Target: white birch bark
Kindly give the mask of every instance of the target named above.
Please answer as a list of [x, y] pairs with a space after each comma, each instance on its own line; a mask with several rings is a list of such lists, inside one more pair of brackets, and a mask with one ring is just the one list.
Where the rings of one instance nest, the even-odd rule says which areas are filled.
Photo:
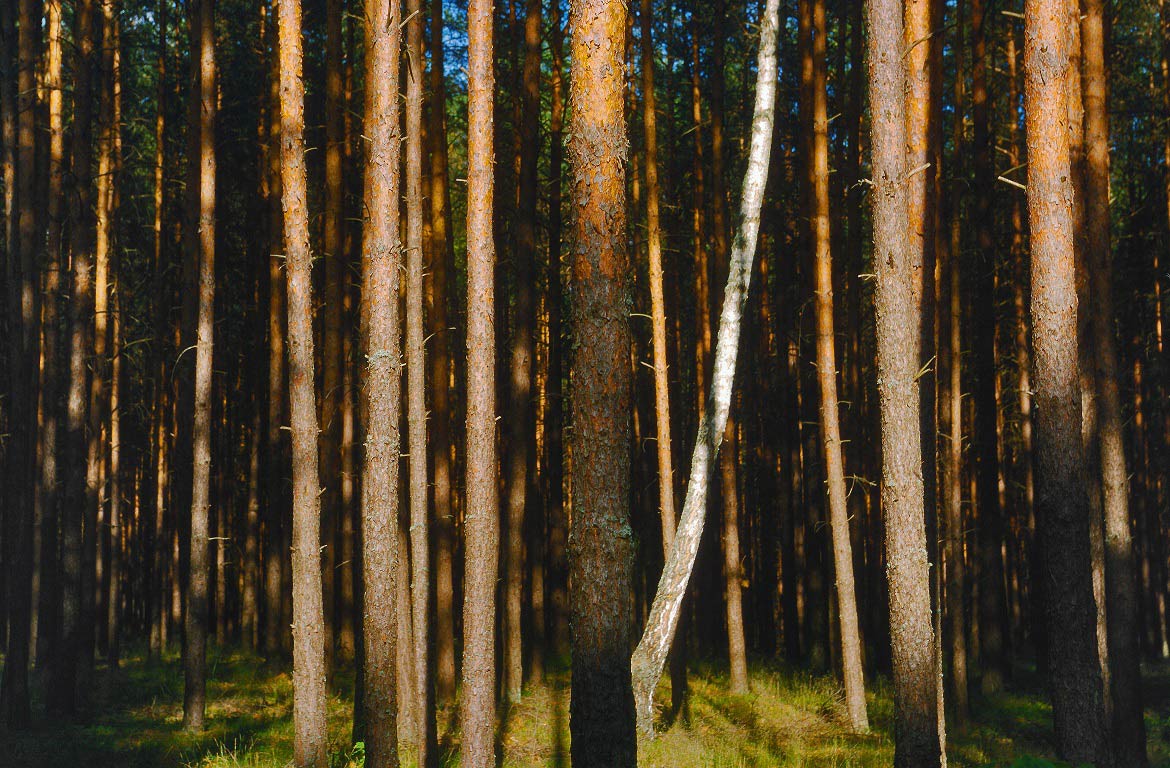
[[744, 177], [739, 226], [732, 248], [729, 273], [720, 317], [708, 406], [699, 427], [682, 514], [657, 590], [645, 629], [631, 660], [632, 680], [639, 733], [653, 737], [653, 694], [662, 673], [678, 622], [683, 598], [694, 566], [704, 525], [709, 478], [721, 443], [729, 411], [743, 313], [755, 254], [761, 207], [770, 163], [777, 79], [777, 37], [779, 0], [768, 0], [760, 21], [760, 48], [758, 56], [757, 82], [748, 165]]

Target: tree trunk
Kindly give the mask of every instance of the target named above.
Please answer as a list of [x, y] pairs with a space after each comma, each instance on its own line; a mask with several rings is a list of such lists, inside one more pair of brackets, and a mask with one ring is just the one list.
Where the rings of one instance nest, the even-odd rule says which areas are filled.
[[723, 436], [731, 398], [741, 319], [754, 257], [762, 199], [768, 173], [776, 92], [778, 0], [769, 0], [761, 17], [757, 82], [748, 165], [744, 178], [740, 225], [730, 255], [728, 281], [724, 294], [708, 408], [699, 426], [683, 510], [643, 634], [631, 661], [631, 666], [639, 732], [653, 735], [653, 695], [678, 624], [681, 605], [699, 548], [705, 517], [707, 488], [713, 463]]
[[631, 297], [626, 242], [624, 72], [627, 7], [593, 0], [575, 0], [570, 4], [571, 56], [574, 66], [570, 87], [571, 121], [568, 151], [573, 177], [575, 247], [571, 264], [574, 353], [571, 366], [573, 428], [573, 513], [570, 542], [570, 596], [573, 682], [570, 704], [571, 755], [577, 766], [632, 766], [636, 763], [637, 748], [628, 661], [632, 551], [629, 523], [632, 374], [629, 363], [631, 340], [628, 318]]
[[1078, 386], [1073, 218], [1067, 99], [1069, 54], [1066, 36], [1061, 31], [1067, 17], [1065, 0], [1025, 0], [1025, 93], [1028, 166], [1028, 199], [1032, 252], [1031, 278], [1035, 392], [1037, 407], [1036, 433], [1038, 496], [1038, 525], [1044, 553], [1050, 655], [1048, 674], [1058, 748], [1063, 760], [1107, 764], [1103, 694], [1096, 648], [1089, 541], [1089, 510], [1081, 435], [1080, 391]]
[[523, 670], [521, 615], [524, 587], [524, 532], [526, 511], [532, 517], [530, 489], [535, 468], [535, 427], [533, 399], [536, 220], [540, 95], [540, 37], [541, 9], [540, 0], [527, 0], [524, 28], [524, 56], [521, 83], [519, 146], [518, 208], [515, 223], [515, 249], [511, 271], [515, 293], [515, 302], [512, 308], [512, 335], [509, 352], [509, 401], [505, 450], [505, 489], [507, 513], [505, 563], [504, 670], [504, 694], [509, 703], [519, 703], [522, 694]]
[[1110, 237], [1108, 79], [1106, 61], [1106, 14], [1104, 0], [1084, 0], [1082, 23], [1082, 80], [1085, 114], [1084, 131], [1086, 147], [1085, 190], [1084, 194], [1086, 263], [1090, 277], [1090, 303], [1086, 310], [1090, 315], [1098, 410], [1097, 438], [1099, 447], [1105, 534], [1105, 583], [1111, 688], [1106, 693], [1112, 704], [1112, 736], [1118, 768], [1146, 765], [1145, 728], [1142, 703], [1135, 562], [1130, 524], [1129, 481], [1122, 427], [1122, 410], [1119, 393], [1112, 293], [1112, 257]]
[[867, 7], [869, 94], [872, 110], [872, 154], [874, 243], [876, 276], [875, 313], [879, 401], [881, 418], [882, 481], [881, 489], [889, 599], [894, 688], [895, 766], [941, 765], [937, 679], [930, 596], [929, 563], [925, 536], [918, 375], [918, 331], [907, 199], [908, 158], [905, 137], [905, 96], [906, 66], [900, 53], [905, 40], [899, 5], [895, 0], [869, 0]]
[[431, 2], [430, 75], [430, 108], [428, 136], [431, 142], [430, 161], [431, 182], [430, 187], [432, 260], [431, 302], [428, 308], [433, 344], [431, 360], [432, 413], [433, 499], [435, 528], [435, 666], [437, 697], [444, 702], [450, 702], [454, 696], [456, 671], [455, 658], [454, 576], [455, 522], [452, 481], [454, 474], [451, 431], [451, 368], [452, 330], [449, 326], [448, 305], [454, 293], [454, 253], [450, 227], [450, 196], [448, 174], [442, 2]]
[[50, 710], [67, 715], [76, 713], [78, 658], [84, 651], [81, 645], [82, 561], [82, 532], [87, 503], [86, 484], [88, 359], [93, 349], [93, 260], [92, 175], [90, 163], [92, 155], [92, 75], [94, 48], [92, 0], [81, 0], [75, 8], [73, 36], [76, 48], [72, 142], [72, 172], [74, 187], [70, 208], [76, 214], [69, 228], [73, 279], [69, 316], [69, 341], [68, 348], [69, 382], [66, 403], [65, 485], [62, 501], [62, 637], [50, 697]]
[[493, 66], [493, 8], [491, 0], [470, 0], [468, 8], [468, 95], [467, 264], [467, 422], [465, 528], [465, 558], [462, 691], [460, 706], [461, 745], [460, 764], [469, 768], [487, 768], [495, 764], [495, 595], [498, 567], [499, 531], [495, 429], [495, 338], [494, 273], [496, 256], [493, 235], [494, 152], [493, 124], [495, 81]]
[[830, 250], [830, 209], [829, 181], [825, 7], [823, 0], [816, 0], [813, 10], [813, 79], [811, 91], [813, 127], [812, 147], [813, 185], [812, 225], [815, 254], [816, 365], [820, 399], [820, 423], [828, 508], [831, 525], [846, 705], [850, 729], [861, 734], [868, 731], [864, 682], [854, 580], [852, 547], [850, 536], [838, 409], [837, 374], [833, 309], [832, 261]]
[[318, 473], [318, 427], [314, 391], [311, 258], [309, 240], [308, 199], [304, 152], [304, 85], [302, 79], [301, 8], [299, 0], [282, 0], [278, 7], [278, 43], [280, 66], [281, 165], [287, 295], [289, 391], [293, 484], [292, 567], [293, 687], [294, 761], [297, 768], [324, 768], [327, 762], [325, 633], [320, 554], [320, 489]]
[[423, 19], [419, 0], [409, 0], [406, 9], [410, 19], [407, 23], [406, 146], [406, 259], [407, 291], [406, 346], [408, 386], [410, 561], [410, 606], [413, 622], [413, 641], [411, 649], [415, 678], [411, 697], [419, 714], [414, 736], [417, 765], [426, 767], [435, 714], [426, 706], [434, 701], [429, 695], [429, 632], [430, 558], [429, 545], [426, 410], [425, 396], [424, 303], [422, 153], [423, 145]]

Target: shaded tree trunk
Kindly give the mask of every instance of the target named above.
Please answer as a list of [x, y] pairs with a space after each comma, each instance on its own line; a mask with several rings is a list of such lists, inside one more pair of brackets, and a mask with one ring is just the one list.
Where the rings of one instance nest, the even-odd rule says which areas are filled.
[[1038, 525], [1044, 553], [1049, 639], [1048, 680], [1059, 753], [1073, 762], [1107, 763], [1103, 694], [1096, 648], [1089, 541], [1089, 508], [1081, 440], [1081, 421], [1078, 370], [1074, 241], [1067, 99], [1069, 52], [1066, 36], [1060, 31], [1067, 17], [1064, 0], [1025, 0], [1025, 91], [1028, 168], [1028, 199], [1032, 259], [1031, 272], [1034, 378], [1037, 408], [1036, 431], [1038, 498]]

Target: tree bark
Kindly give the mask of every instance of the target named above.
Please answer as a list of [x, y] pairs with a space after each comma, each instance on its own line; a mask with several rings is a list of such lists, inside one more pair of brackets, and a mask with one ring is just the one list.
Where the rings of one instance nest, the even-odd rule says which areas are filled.
[[826, 35], [824, 0], [815, 0], [812, 28], [813, 81], [811, 90], [813, 130], [812, 144], [813, 186], [812, 225], [815, 250], [815, 286], [816, 364], [820, 398], [820, 425], [828, 507], [831, 524], [843, 674], [849, 727], [860, 734], [869, 730], [855, 592], [852, 548], [850, 536], [838, 409], [837, 374], [833, 309], [832, 258], [831, 254], [827, 100]]
[[628, 146], [624, 118], [624, 69], [627, 15], [626, 6], [591, 0], [574, 0], [570, 6], [572, 76], [570, 86], [571, 122], [567, 148], [573, 175], [574, 218], [572, 268], [574, 353], [571, 366], [573, 435], [573, 512], [570, 541], [570, 597], [573, 682], [570, 703], [571, 755], [577, 766], [634, 766], [637, 750], [628, 661], [632, 576], [632, 544], [629, 524], [632, 379], [629, 358], [631, 339], [628, 321], [631, 300], [626, 226], [625, 163]]
[[88, 358], [93, 349], [93, 260], [92, 173], [90, 165], [92, 154], [92, 70], [94, 62], [93, 0], [81, 0], [75, 8], [74, 23], [75, 54], [73, 123], [71, 157], [74, 186], [70, 209], [76, 213], [69, 230], [73, 281], [69, 312], [69, 343], [68, 348], [69, 382], [66, 403], [65, 483], [62, 501], [62, 634], [58, 663], [55, 667], [49, 705], [52, 711], [68, 715], [75, 714], [77, 707], [78, 656], [85, 651], [81, 646], [82, 532], [87, 503], [86, 487]]
[[195, 374], [195, 401], [189, 547], [190, 559], [185, 620], [184, 681], [184, 729], [200, 732], [204, 727], [207, 626], [208, 613], [210, 477], [211, 453], [211, 410], [215, 289], [215, 201], [216, 187], [215, 120], [217, 104], [214, 46], [214, 0], [200, 0], [191, 19], [192, 26], [197, 24], [199, 66], [197, 83], [199, 108], [199, 207], [198, 230], [199, 242], [198, 315]]
[[327, 763], [325, 631], [321, 571], [320, 487], [318, 473], [318, 426], [314, 390], [311, 258], [309, 239], [308, 196], [304, 151], [304, 88], [302, 77], [301, 6], [299, 0], [282, 0], [278, 6], [278, 43], [280, 66], [281, 165], [287, 295], [289, 391], [293, 484], [292, 566], [293, 600], [293, 682], [294, 762], [298, 768], [323, 768]]
[[491, 0], [470, 0], [468, 8], [468, 112], [467, 247], [467, 429], [465, 527], [464, 642], [460, 720], [462, 736], [460, 764], [469, 768], [487, 768], [494, 765], [495, 693], [495, 595], [498, 567], [499, 531], [495, 429], [495, 338], [494, 273], [496, 257], [493, 235], [494, 151], [493, 131], [495, 82], [493, 67], [493, 8]]
[[405, 7], [410, 19], [407, 23], [406, 144], [406, 272], [407, 278], [406, 357], [408, 396], [409, 508], [410, 530], [410, 606], [413, 628], [412, 647], [414, 679], [411, 693], [418, 715], [414, 737], [417, 764], [425, 767], [433, 730], [433, 713], [426, 705], [434, 701], [429, 697], [429, 615], [430, 571], [425, 384], [424, 315], [422, 150], [423, 146], [423, 19], [419, 0], [410, 0]]
[[1062, 30], [1067, 14], [1065, 0], [1025, 0], [1025, 95], [1028, 166], [1028, 202], [1032, 252], [1031, 270], [1034, 383], [1037, 407], [1036, 431], [1039, 531], [1044, 552], [1050, 656], [1048, 675], [1058, 747], [1061, 758], [1074, 762], [1108, 763], [1102, 686], [1095, 640], [1085, 465], [1081, 444], [1081, 422], [1078, 368], [1073, 216], [1067, 99], [1069, 48]]
[[1103, 0], [1084, 0], [1082, 7], [1082, 77], [1086, 155], [1084, 200], [1086, 261], [1090, 278], [1090, 304], [1085, 310], [1090, 316], [1098, 409], [1097, 439], [1099, 448], [1105, 535], [1105, 589], [1107, 606], [1107, 632], [1110, 662], [1110, 687], [1106, 694], [1112, 706], [1112, 734], [1117, 768], [1146, 765], [1145, 728], [1142, 703], [1135, 560], [1130, 526], [1129, 477], [1123, 436], [1112, 297], [1112, 256], [1110, 236], [1109, 139], [1106, 9]]
[[762, 199], [768, 173], [776, 93], [778, 0], [769, 0], [761, 17], [756, 91], [748, 165], [744, 178], [739, 227], [730, 256], [728, 280], [724, 293], [708, 407], [699, 426], [683, 510], [643, 634], [631, 661], [631, 666], [639, 732], [653, 735], [653, 695], [678, 624], [681, 606], [699, 548], [705, 517], [707, 488], [714, 461], [723, 436], [731, 398], [740, 327], [755, 250]]
[[867, 5], [869, 95], [872, 108], [872, 151], [874, 244], [876, 277], [875, 308], [879, 404], [881, 417], [882, 493], [894, 684], [895, 766], [941, 765], [935, 645], [931, 612], [929, 566], [925, 534], [918, 376], [918, 318], [915, 313], [914, 282], [907, 200], [908, 161], [905, 137], [905, 96], [906, 66], [900, 53], [905, 40], [899, 4], [894, 0], [868, 0]]

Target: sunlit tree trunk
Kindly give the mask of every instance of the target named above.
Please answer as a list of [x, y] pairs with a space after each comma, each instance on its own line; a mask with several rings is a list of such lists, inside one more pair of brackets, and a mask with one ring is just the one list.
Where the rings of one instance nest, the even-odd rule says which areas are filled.
[[281, 167], [287, 297], [289, 391], [293, 483], [292, 568], [293, 688], [294, 762], [298, 768], [323, 768], [327, 763], [325, 633], [320, 554], [320, 488], [318, 474], [318, 425], [314, 391], [311, 258], [309, 242], [308, 195], [304, 153], [304, 85], [302, 79], [301, 7], [299, 0], [282, 0], [278, 5], [278, 43], [280, 66]]
[[629, 366], [630, 332], [628, 316], [631, 299], [626, 224], [625, 173], [624, 69], [627, 8], [597, 0], [574, 0], [570, 6], [572, 78], [570, 87], [571, 121], [567, 148], [573, 175], [574, 225], [571, 270], [574, 352], [571, 365], [573, 430], [573, 512], [570, 542], [570, 594], [573, 681], [570, 708], [571, 755], [575, 766], [635, 766], [637, 750], [628, 663], [632, 553], [629, 529], [632, 374]]
[[708, 483], [725, 429], [730, 404], [742, 315], [754, 257], [764, 190], [766, 185], [773, 134], [777, 62], [778, 0], [768, 0], [761, 17], [756, 89], [748, 167], [744, 177], [739, 226], [730, 255], [728, 281], [724, 293], [708, 407], [698, 429], [684, 504], [672, 548], [668, 554], [643, 635], [630, 661], [639, 732], [650, 735], [654, 732], [653, 696], [677, 628], [682, 603], [698, 552], [705, 519]]
[[1028, 201], [1032, 259], [1031, 272], [1034, 384], [1037, 408], [1036, 431], [1038, 498], [1038, 525], [1044, 553], [1049, 635], [1048, 680], [1059, 753], [1066, 761], [1108, 764], [1103, 696], [1095, 638], [1085, 466], [1081, 443], [1081, 420], [1078, 369], [1074, 237], [1067, 101], [1069, 50], [1067, 37], [1062, 31], [1067, 19], [1066, 0], [1025, 0], [1025, 97], [1028, 164]]
[[468, 48], [467, 311], [467, 421], [462, 693], [460, 704], [461, 747], [460, 764], [469, 768], [487, 768], [495, 763], [494, 739], [496, 682], [495, 647], [496, 584], [499, 530], [495, 433], [495, 311], [494, 292], [495, 246], [493, 237], [494, 149], [493, 124], [495, 88], [493, 65], [493, 8], [491, 0], [470, 0], [468, 8]]
[[815, 286], [816, 363], [820, 400], [820, 425], [827, 497], [832, 535], [842, 663], [849, 727], [856, 732], [868, 731], [868, 724], [854, 581], [852, 548], [850, 536], [838, 409], [837, 376], [833, 306], [832, 258], [830, 250], [830, 207], [829, 184], [826, 43], [825, 9], [823, 0], [816, 0], [812, 13], [813, 82], [810, 90], [813, 126], [812, 149], [813, 182], [812, 227], [815, 252]]
[[918, 375], [918, 329], [907, 200], [908, 157], [905, 136], [905, 100], [906, 65], [901, 53], [905, 40], [900, 5], [896, 0], [868, 0], [866, 7], [870, 103], [872, 110], [872, 190], [876, 281], [875, 313], [879, 402], [881, 417], [882, 480], [881, 489], [889, 599], [894, 688], [895, 766], [941, 765], [936, 661], [931, 610], [929, 566], [925, 535]]

